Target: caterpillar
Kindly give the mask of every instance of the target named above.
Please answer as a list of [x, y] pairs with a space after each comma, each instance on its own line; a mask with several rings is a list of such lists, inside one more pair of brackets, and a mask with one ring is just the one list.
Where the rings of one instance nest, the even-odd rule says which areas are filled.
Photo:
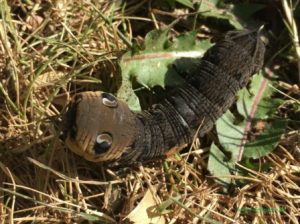
[[203, 57], [196, 60], [188, 71], [179, 71], [185, 81], [184, 85], [173, 90], [158, 104], [152, 105], [150, 109], [139, 112], [134, 112], [130, 110], [127, 104], [108, 93], [99, 91], [95, 92], [89, 91], [75, 94], [66, 113], [65, 140], [67, 147], [77, 154], [90, 161], [99, 162], [109, 162], [115, 164], [142, 162], [167, 157], [183, 145], [191, 143], [198, 129], [200, 137], [211, 130], [215, 122], [235, 101], [237, 92], [247, 84], [252, 75], [262, 68], [264, 61], [265, 46], [262, 40], [259, 30], [252, 31], [243, 30], [241, 31], [228, 31], [216, 44], [206, 51]]

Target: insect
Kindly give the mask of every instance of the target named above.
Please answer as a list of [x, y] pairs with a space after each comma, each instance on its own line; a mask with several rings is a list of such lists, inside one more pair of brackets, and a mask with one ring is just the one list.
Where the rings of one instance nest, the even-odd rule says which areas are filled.
[[139, 112], [134, 112], [130, 110], [126, 103], [106, 92], [83, 92], [75, 95], [66, 114], [66, 144], [69, 149], [88, 160], [98, 162], [132, 163], [137, 161], [141, 162], [165, 157], [182, 145], [191, 143], [192, 139], [200, 125], [199, 134], [203, 135], [211, 130], [215, 122], [234, 102], [237, 92], [247, 84], [252, 75], [260, 70], [263, 65], [265, 49], [264, 44], [260, 37], [260, 31], [244, 31], [231, 31], [225, 34], [223, 38], [207, 51], [202, 58], [197, 59], [193, 66], [186, 74], [182, 74], [185, 80], [185, 84], [171, 92], [161, 103], [153, 105], [150, 109]]

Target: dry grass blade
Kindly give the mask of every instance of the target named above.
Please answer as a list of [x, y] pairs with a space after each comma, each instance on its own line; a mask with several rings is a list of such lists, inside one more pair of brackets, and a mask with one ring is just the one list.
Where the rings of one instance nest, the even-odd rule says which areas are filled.
[[[294, 46], [296, 51], [296, 55], [298, 60], [298, 83], [300, 86], [300, 46], [297, 24], [293, 14], [293, 6], [292, 1], [285, 0], [281, 0], [284, 11], [285, 12], [286, 20], [287, 27], [289, 28], [290, 34], [292, 38]], [[298, 1], [297, 5], [299, 3]]]

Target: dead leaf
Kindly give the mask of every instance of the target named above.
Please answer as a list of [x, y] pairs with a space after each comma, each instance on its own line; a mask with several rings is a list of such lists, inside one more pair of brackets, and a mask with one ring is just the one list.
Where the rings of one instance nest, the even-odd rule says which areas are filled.
[[44, 73], [37, 77], [34, 83], [34, 87], [38, 89], [45, 87], [51, 86], [55, 86], [56, 84], [60, 82], [60, 80], [66, 75], [62, 72], [56, 72], [51, 71]]
[[163, 216], [157, 212], [156, 211], [155, 206], [156, 208], [156, 203], [150, 190], [148, 189], [145, 194], [143, 198], [137, 206], [130, 213], [126, 218], [130, 221], [134, 223], [143, 224], [165, 224], [166, 222], [164, 216]]
[[31, 30], [35, 30], [41, 25], [44, 20], [45, 19], [40, 16], [33, 14], [31, 15], [29, 15], [26, 20], [28, 28]]

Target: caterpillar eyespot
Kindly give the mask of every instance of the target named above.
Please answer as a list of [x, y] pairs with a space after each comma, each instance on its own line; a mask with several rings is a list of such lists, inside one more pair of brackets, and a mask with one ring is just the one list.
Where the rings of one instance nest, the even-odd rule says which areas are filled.
[[110, 107], [117, 107], [118, 103], [117, 104], [117, 99], [112, 95], [108, 93], [103, 92], [101, 95], [102, 97], [102, 103], [107, 106]]
[[106, 153], [109, 148], [111, 147], [112, 143], [113, 140], [111, 135], [108, 133], [101, 133], [103, 134], [99, 134], [96, 138], [96, 141], [94, 147], [95, 153], [98, 155], [104, 153]]
[[[113, 162], [113, 164], [131, 163], [137, 161], [141, 162], [164, 157], [173, 154], [174, 149], [180, 149], [183, 145], [191, 143], [194, 136], [201, 123], [199, 131], [201, 136], [210, 131], [216, 121], [235, 101], [237, 92], [247, 84], [251, 76], [262, 68], [264, 60], [265, 47], [258, 31], [246, 31], [230, 31], [204, 54], [202, 58], [194, 59], [191, 68], [186, 71], [177, 71], [185, 80], [185, 84], [171, 92], [158, 104], [154, 105], [149, 109], [137, 113], [130, 110], [126, 103], [107, 93], [101, 92], [85, 92], [74, 95], [74, 99], [79, 99], [72, 103], [66, 115], [68, 121], [66, 127], [66, 145], [74, 152], [91, 161], [98, 162]], [[187, 58], [177, 59], [178, 62], [186, 63]], [[72, 127], [76, 127], [76, 136], [72, 130]]]

